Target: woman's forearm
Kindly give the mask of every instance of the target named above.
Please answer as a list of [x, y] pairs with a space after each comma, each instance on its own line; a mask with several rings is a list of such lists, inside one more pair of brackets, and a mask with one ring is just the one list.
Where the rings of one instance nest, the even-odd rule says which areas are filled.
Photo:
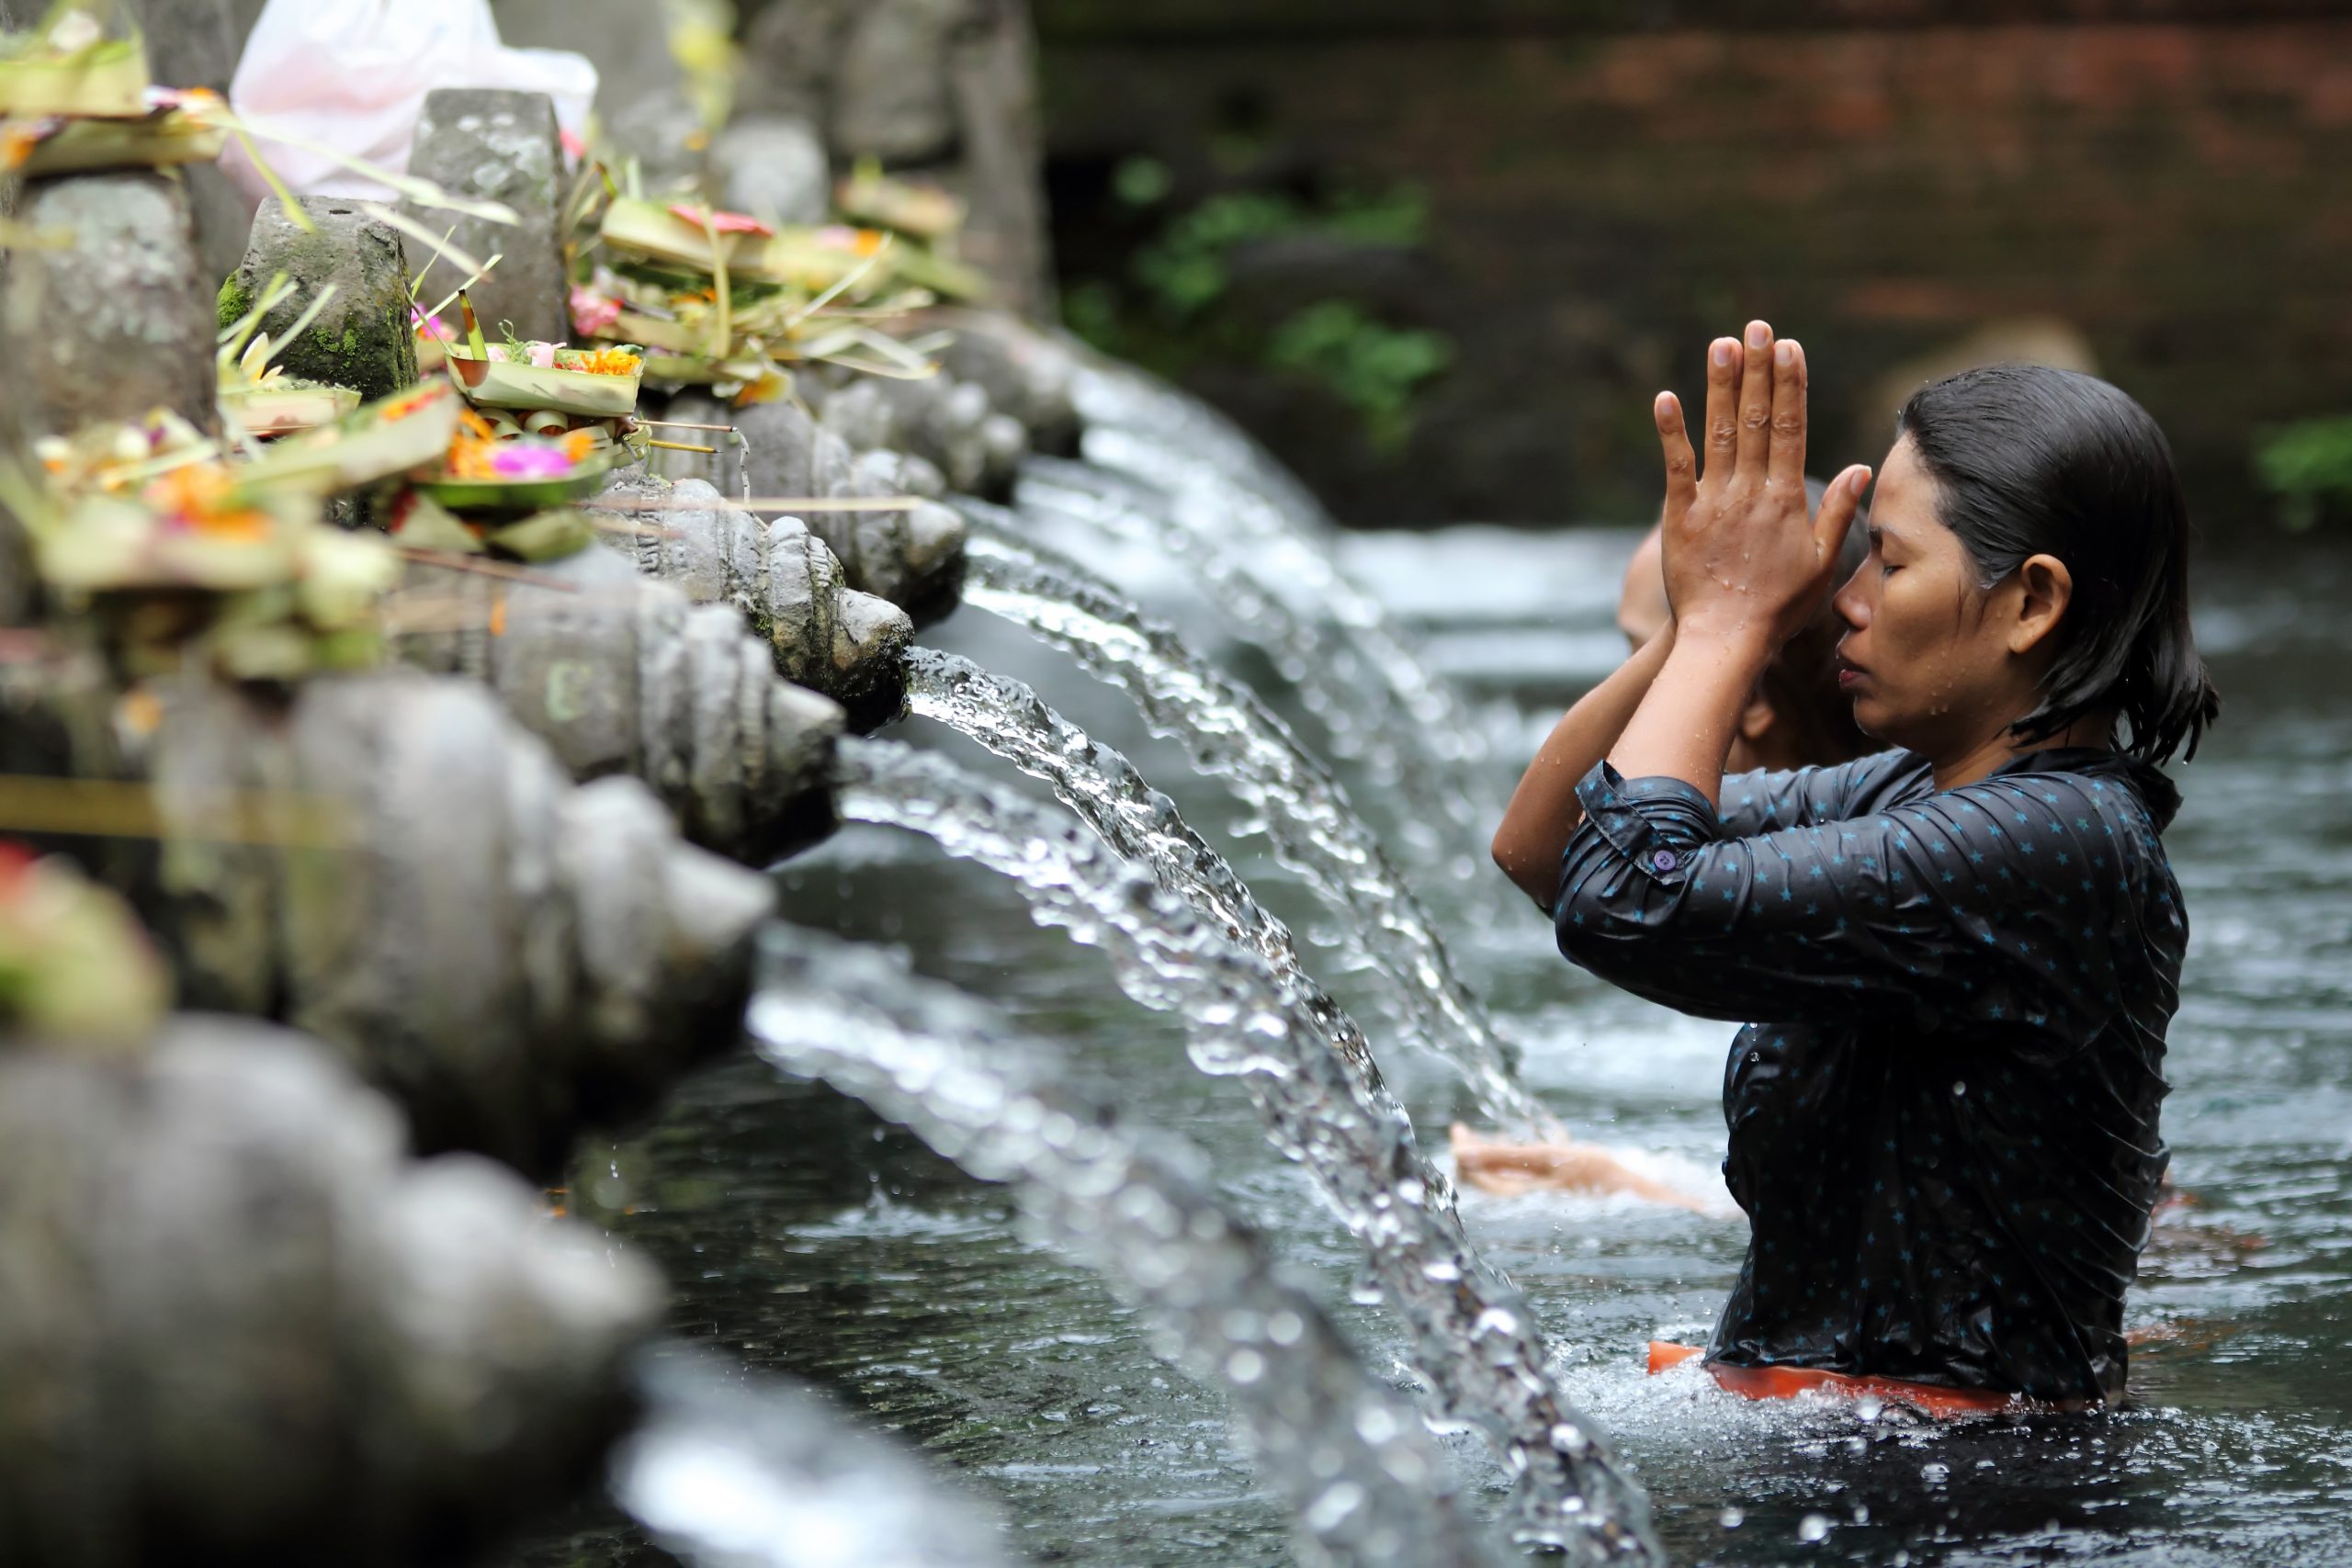
[[1595, 764], [1610, 754], [1669, 658], [1677, 637], [1671, 624], [1585, 695], [1556, 724], [1519, 782], [1491, 845], [1494, 861], [1514, 883], [1540, 904], [1550, 899], [1561, 856], [1583, 815], [1575, 787]]
[[1720, 631], [1692, 626], [1682, 633], [1607, 756], [1624, 778], [1673, 777], [1691, 784], [1718, 807], [1724, 767], [1738, 719], [1775, 650], [1769, 630], [1757, 631], [1744, 625]]

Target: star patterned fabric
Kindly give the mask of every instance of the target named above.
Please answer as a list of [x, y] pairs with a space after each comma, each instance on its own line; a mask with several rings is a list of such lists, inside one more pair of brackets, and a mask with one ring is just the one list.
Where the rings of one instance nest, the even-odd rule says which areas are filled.
[[2021, 755], [1983, 781], [1939, 792], [1923, 758], [1894, 750], [1837, 767], [1725, 777], [1721, 813], [1680, 779], [1623, 779], [1604, 761], [1578, 785], [1585, 818], [1565, 851], [1554, 919], [1563, 954], [1606, 980], [1688, 1013], [1740, 1021], [1724, 1079], [1728, 1187], [1753, 1225], [1747, 1258], [1708, 1348], [1710, 1360], [1737, 1366], [1789, 1365], [2002, 1392], [2063, 1404], [2113, 1404], [2125, 1385], [2124, 1303], [2169, 1155], [2158, 1129], [2166, 1029], [2175, 1010], [2188, 925], [2159, 835], [2177, 797], [2155, 771], [2109, 751], [2053, 748]]

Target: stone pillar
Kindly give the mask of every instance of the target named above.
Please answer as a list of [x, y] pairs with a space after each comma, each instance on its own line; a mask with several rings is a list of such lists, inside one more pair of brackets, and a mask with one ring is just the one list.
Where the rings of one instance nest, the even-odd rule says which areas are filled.
[[969, 205], [962, 254], [989, 276], [1004, 307], [1030, 314], [1051, 313], [1051, 269], [1042, 186], [1042, 141], [1035, 108], [1033, 35], [1024, 0], [770, 0], [746, 28], [747, 70], [738, 106], [743, 115], [796, 115], [822, 129], [839, 173], [860, 157], [876, 157], [894, 170], [944, 186]]
[[291, 325], [323, 286], [334, 285], [336, 294], [299, 340], [283, 344], [273, 361], [288, 375], [351, 388], [369, 400], [415, 384], [418, 377], [411, 314], [410, 269], [403, 254], [401, 235], [389, 225], [369, 219], [348, 198], [311, 195], [298, 199], [315, 230], [299, 228], [277, 199], [264, 203], [254, 215], [244, 256], [220, 289], [216, 314], [222, 328], [242, 318], [280, 271], [295, 285], [295, 292], [265, 318], [264, 328], [275, 336]]
[[823, 222], [831, 206], [831, 174], [822, 138], [808, 120], [797, 116], [769, 114], [738, 118], [714, 137], [708, 157], [710, 186], [719, 206], [778, 225], [812, 225]]
[[594, 112], [603, 137], [620, 152], [637, 159], [650, 193], [693, 183], [704, 164], [696, 136], [707, 128], [686, 91], [684, 79], [670, 51], [664, 6], [638, 0], [499, 0], [494, 12], [502, 40], [510, 46], [567, 50], [586, 55], [599, 73]]
[[[570, 178], [551, 101], [543, 94], [472, 88], [438, 90], [426, 95], [408, 170], [456, 194], [503, 202], [519, 214], [519, 227], [411, 207], [408, 213], [438, 234], [456, 224], [452, 243], [482, 260], [500, 253], [500, 264], [470, 295], [484, 333], [496, 340], [505, 321], [521, 340], [568, 340], [567, 283], [556, 221]], [[407, 243], [410, 267], [421, 268], [433, 249], [412, 237]], [[434, 276], [458, 281], [443, 265]]]
[[[135, 0], [131, 6], [142, 27], [153, 81], [160, 85], [176, 88], [207, 87], [225, 97], [245, 39], [258, 14], [258, 6], [235, 0]], [[246, 241], [254, 208], [215, 163], [186, 165], [184, 170], [192, 205], [197, 247], [206, 282], [214, 282], [236, 266]]]
[[63, 239], [60, 248], [21, 248], [8, 256], [5, 290], [0, 292], [0, 363], [4, 363], [9, 434], [20, 439], [46, 433], [68, 433], [92, 422], [140, 418], [157, 406], [172, 409], [207, 430], [217, 426], [213, 312], [208, 308], [185, 186], [170, 173], [141, 171], [62, 176], [26, 182], [15, 220], [27, 229], [56, 231]]

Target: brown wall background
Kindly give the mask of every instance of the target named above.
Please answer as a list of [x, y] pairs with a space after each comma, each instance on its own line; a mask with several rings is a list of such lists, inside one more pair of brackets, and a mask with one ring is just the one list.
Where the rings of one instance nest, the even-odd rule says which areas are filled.
[[1459, 355], [1399, 452], [1376, 451], [1328, 397], [1241, 364], [1198, 367], [1190, 378], [1271, 441], [1352, 522], [1631, 516], [1654, 504], [1658, 484], [1645, 403], [1661, 385], [1690, 393], [1705, 339], [1758, 313], [1805, 342], [1815, 371], [1816, 470], [1879, 457], [1904, 370], [1998, 321], [2039, 342], [2081, 334], [2102, 372], [2145, 401], [2174, 439], [2209, 536], [2268, 525], [2246, 462], [2260, 424], [2352, 406], [2352, 7], [2150, 1], [2037, 6], [1838, 3], [1707, 6], [1511, 0], [1449, 8], [1283, 0], [1036, 0], [1051, 191], [1064, 279], [1116, 265], [1125, 234], [1098, 200], [1106, 171], [1134, 152], [1165, 159], [1186, 191], [1327, 176], [1419, 186], [1431, 206], [1428, 244], [1407, 257], [1303, 247], [1256, 258], [1242, 287], [1278, 302], [1346, 291], [1452, 334]]

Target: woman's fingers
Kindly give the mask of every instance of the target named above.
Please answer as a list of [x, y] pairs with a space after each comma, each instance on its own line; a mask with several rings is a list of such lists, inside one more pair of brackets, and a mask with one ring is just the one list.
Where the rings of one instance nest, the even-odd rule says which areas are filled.
[[1871, 469], [1866, 465], [1855, 464], [1841, 471], [1826, 489], [1814, 523], [1815, 545], [1824, 563], [1834, 563], [1871, 480]]
[[1705, 414], [1706, 449], [1705, 482], [1717, 488], [1729, 479], [1735, 464], [1738, 427], [1737, 400], [1742, 351], [1736, 339], [1727, 337], [1715, 340], [1711, 345], [1708, 359]]
[[1735, 477], [1742, 485], [1759, 485], [1765, 477], [1773, 412], [1774, 352], [1771, 328], [1763, 321], [1752, 321], [1747, 327], [1744, 373], [1740, 383]]
[[1664, 517], [1670, 523], [1686, 513], [1697, 496], [1696, 457], [1687, 434], [1679, 400], [1671, 392], [1661, 392], [1654, 404], [1654, 414], [1665, 461], [1666, 485]]
[[1772, 406], [1766, 480], [1794, 494], [1803, 491], [1807, 431], [1807, 366], [1801, 344], [1792, 339], [1781, 339], [1773, 350]]

